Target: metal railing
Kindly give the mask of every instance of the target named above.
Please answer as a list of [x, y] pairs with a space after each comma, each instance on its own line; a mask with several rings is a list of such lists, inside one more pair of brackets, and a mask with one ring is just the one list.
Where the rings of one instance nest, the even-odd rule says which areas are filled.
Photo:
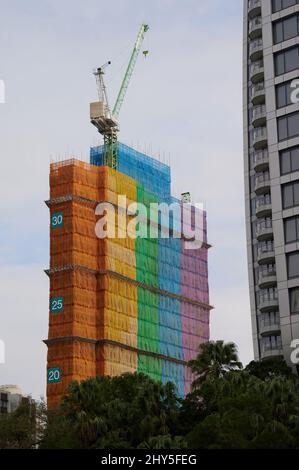
[[262, 27], [262, 19], [261, 17], [257, 17], [249, 21], [249, 32], [251, 33], [253, 31]]
[[263, 48], [263, 40], [262, 38], [258, 38], [251, 41], [250, 40], [249, 46], [249, 50], [250, 54], [253, 54], [254, 52], [261, 51]]
[[261, 7], [261, 0], [249, 0], [248, 5], [248, 9], [249, 11], [253, 9], [254, 8]]

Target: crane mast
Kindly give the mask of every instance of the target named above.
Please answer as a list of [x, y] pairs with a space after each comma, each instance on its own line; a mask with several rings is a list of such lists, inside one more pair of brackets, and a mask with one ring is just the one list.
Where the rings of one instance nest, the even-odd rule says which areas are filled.
[[110, 111], [106, 87], [104, 81], [104, 69], [112, 62], [108, 62], [94, 72], [97, 84], [99, 101], [90, 104], [90, 118], [91, 122], [98, 130], [104, 139], [104, 164], [115, 169], [117, 168], [118, 158], [118, 131], [119, 133], [118, 118], [121, 107], [123, 103], [128, 86], [132, 76], [145, 34], [149, 29], [148, 25], [143, 23], [139, 31], [130, 59], [129, 63], [118, 94], [117, 99], [112, 112]]

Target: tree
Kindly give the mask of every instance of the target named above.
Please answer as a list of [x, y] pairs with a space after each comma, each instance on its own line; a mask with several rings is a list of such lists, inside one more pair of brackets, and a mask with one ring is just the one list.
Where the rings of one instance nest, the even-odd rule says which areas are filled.
[[262, 361], [252, 361], [246, 366], [245, 370], [249, 372], [250, 374], [255, 376], [263, 380], [270, 378], [274, 376], [282, 376], [288, 378], [294, 378], [295, 376], [292, 371], [292, 370], [287, 364], [284, 359], [279, 357], [280, 358], [269, 358]]
[[[98, 377], [80, 382], [74, 382], [70, 385], [68, 393], [64, 399], [60, 409], [50, 415], [48, 425], [41, 446], [43, 448], [60, 448], [63, 441], [63, 446], [70, 448], [135, 448], [142, 444], [150, 446], [163, 441], [165, 446], [171, 445], [175, 430], [179, 412], [179, 400], [175, 393], [175, 385], [170, 383], [165, 385], [153, 380], [147, 375], [137, 373], [133, 374], [126, 374], [116, 377]], [[63, 428], [63, 434], [58, 430]]]
[[36, 415], [36, 406], [35, 402], [28, 398], [23, 398], [19, 406], [14, 412], [7, 414], [0, 414], [0, 449], [28, 449], [36, 447], [37, 438]]
[[234, 343], [224, 343], [224, 341], [212, 341], [201, 344], [199, 348], [199, 353], [196, 359], [189, 361], [188, 365], [197, 377], [192, 384], [193, 388], [197, 388], [201, 383], [208, 379], [213, 380], [222, 377], [226, 372], [238, 369], [242, 369], [242, 365], [238, 358], [237, 347]]
[[279, 376], [263, 380], [245, 371], [229, 371], [221, 377], [203, 382], [197, 392], [203, 412], [199, 421], [187, 434], [186, 438], [189, 448], [206, 448], [210, 449], [217, 448], [225, 449], [230, 448], [258, 449], [265, 448], [273, 449], [277, 448], [286, 449], [296, 448], [296, 442], [298, 442], [299, 420], [299, 381]]

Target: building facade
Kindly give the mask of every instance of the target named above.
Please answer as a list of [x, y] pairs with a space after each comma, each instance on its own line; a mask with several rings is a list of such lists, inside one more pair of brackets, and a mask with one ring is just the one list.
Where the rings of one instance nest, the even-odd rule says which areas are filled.
[[[171, 183], [169, 166], [120, 143], [118, 147], [118, 170], [103, 165], [103, 147], [92, 148], [90, 164], [71, 159], [50, 165], [50, 198], [47, 204], [50, 210], [50, 267], [47, 271], [50, 281], [49, 324], [48, 339], [44, 342], [48, 345], [47, 388], [48, 407], [53, 407], [58, 403], [72, 380], [82, 380], [99, 375], [113, 376], [128, 372], [143, 372], [164, 383], [170, 381], [176, 383], [178, 395], [183, 396], [190, 390], [192, 378], [187, 362], [197, 355], [199, 344], [209, 340], [209, 320], [210, 314], [208, 276], [208, 254], [206, 212], [202, 212], [201, 225], [203, 245], [196, 249], [187, 249], [183, 237], [155, 238], [150, 236], [136, 237], [134, 231], [138, 229], [131, 224], [132, 216], [128, 208], [131, 203], [141, 203], [148, 209], [151, 203], [174, 202], [170, 187]], [[100, 218], [96, 208], [99, 203], [112, 205], [116, 212], [115, 224], [117, 233], [102, 239], [96, 235], [96, 227]], [[181, 214], [178, 221], [172, 218], [170, 234], [181, 228]], [[152, 221], [148, 211], [143, 222], [146, 230]], [[196, 224], [195, 209], [191, 209], [190, 225]], [[119, 233], [120, 222], [124, 222], [129, 231]], [[126, 196], [126, 201], [121, 203], [118, 196]], [[161, 230], [161, 224], [157, 218], [157, 226]]]
[[255, 360], [263, 359], [274, 356], [283, 356], [296, 371], [296, 365], [291, 361], [292, 345], [293, 340], [299, 339], [299, 103], [295, 80], [299, 78], [299, 0], [244, 0], [243, 78], [244, 146], [244, 162], [248, 261], [253, 339]]
[[11, 413], [15, 411], [17, 409], [21, 402], [24, 397], [23, 393], [19, 387], [15, 385], [0, 385], [0, 413]]

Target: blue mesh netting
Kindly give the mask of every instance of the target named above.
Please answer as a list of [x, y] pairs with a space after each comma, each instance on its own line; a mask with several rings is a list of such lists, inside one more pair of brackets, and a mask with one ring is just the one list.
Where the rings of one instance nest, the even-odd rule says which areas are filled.
[[175, 383], [179, 397], [183, 398], [185, 394], [184, 385], [184, 366], [182, 365], [162, 360], [162, 383], [172, 382]]
[[174, 357], [178, 359], [183, 359], [182, 338], [181, 329], [181, 303], [179, 300], [160, 295], [159, 298], [159, 313], [160, 335], [160, 353], [166, 356]]
[[181, 292], [181, 239], [168, 238], [170, 239], [158, 239], [158, 278], [159, 288], [173, 293], [178, 294]]
[[[171, 183], [170, 170], [169, 166], [130, 147], [119, 142], [118, 145], [118, 171], [127, 175], [135, 179], [140, 183], [144, 185], [145, 189], [157, 195], [161, 199], [165, 199], [170, 197], [171, 190], [170, 185]], [[90, 148], [90, 163], [99, 166], [103, 166], [104, 162], [103, 163], [104, 146], [99, 146]]]

